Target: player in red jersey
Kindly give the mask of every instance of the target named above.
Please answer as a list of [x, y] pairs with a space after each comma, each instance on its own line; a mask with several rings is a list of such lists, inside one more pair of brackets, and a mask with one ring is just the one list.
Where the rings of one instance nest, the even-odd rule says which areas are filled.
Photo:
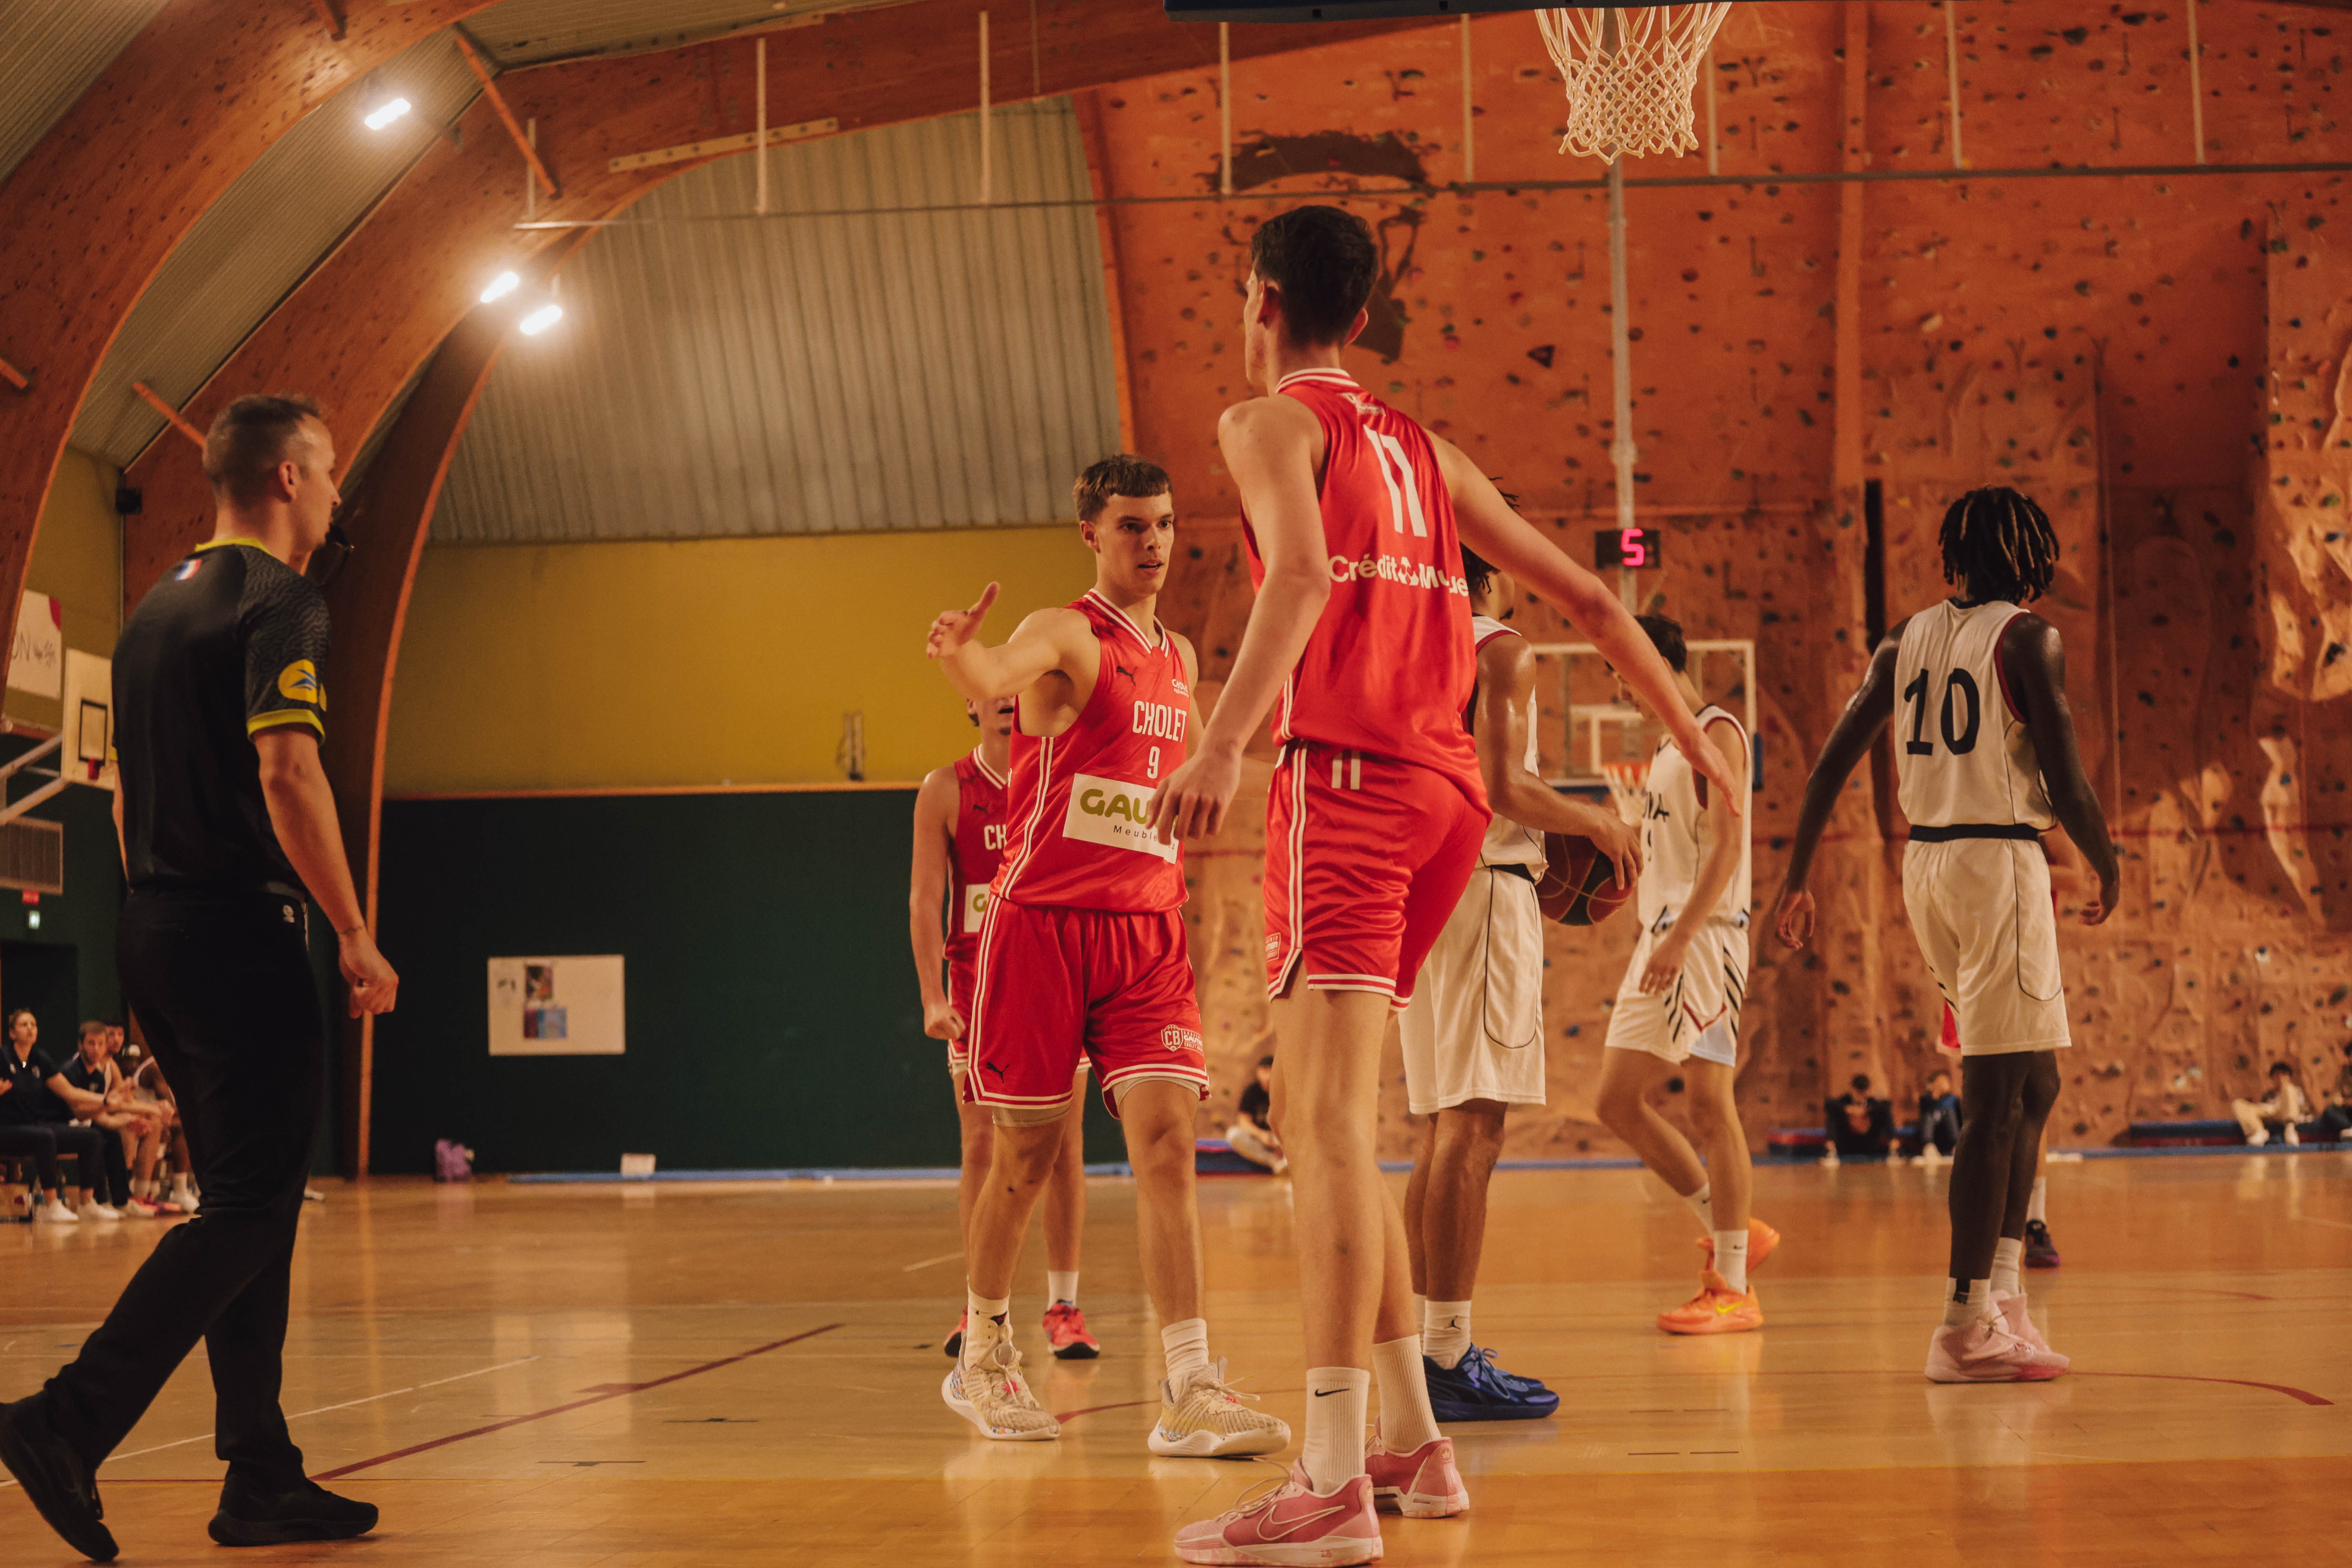
[[[1179, 836], [1216, 832], [1238, 786], [1243, 749], [1270, 709], [1282, 749], [1268, 805], [1267, 963], [1278, 1042], [1275, 1115], [1291, 1161], [1309, 1393], [1305, 1451], [1287, 1485], [1252, 1505], [1179, 1532], [1178, 1554], [1194, 1563], [1246, 1563], [1368, 1562], [1381, 1552], [1375, 1502], [1423, 1516], [1457, 1512], [1468, 1503], [1450, 1447], [1431, 1418], [1402, 1227], [1374, 1157], [1379, 1063], [1388, 1010], [1409, 998], [1419, 966], [1466, 886], [1489, 817], [1474, 747], [1461, 719], [1476, 675], [1462, 544], [1548, 600], [1664, 715], [1670, 735], [1733, 802], [1745, 796], [1678, 698], [1670, 669], [1617, 598], [1516, 513], [1470, 459], [1362, 388], [1342, 368], [1341, 349], [1360, 331], [1381, 258], [1363, 221], [1337, 208], [1305, 206], [1270, 218], [1254, 236], [1243, 322], [1246, 374], [1265, 394], [1225, 411], [1219, 447], [1243, 501], [1259, 593], [1223, 694], [1198, 747], [1153, 796], [1153, 826]], [[1381, 1384], [1381, 1433], [1369, 1456], [1362, 1436], [1372, 1374]]]
[[[958, 1090], [960, 1142], [959, 1235], [965, 1233], [992, 1156], [992, 1125], [987, 1109], [961, 1099], [961, 1083], [968, 1064], [963, 1044], [971, 1016], [977, 952], [989, 888], [1000, 862], [1005, 837], [1004, 798], [1015, 703], [1009, 696], [987, 707], [967, 702], [968, 716], [982, 731], [981, 742], [971, 753], [926, 775], [916, 801], [909, 905], [910, 937], [919, 978], [926, 1034], [947, 1042], [948, 1068]], [[1082, 1102], [1074, 1092], [1060, 1153], [1044, 1196], [1048, 1275], [1045, 1331], [1055, 1359], [1093, 1359], [1101, 1348], [1087, 1327], [1076, 1296], [1085, 1204]], [[960, 1354], [962, 1323], [943, 1345], [950, 1357]]]
[[928, 649], [965, 698], [982, 706], [1018, 695], [1007, 799], [1007, 841], [981, 932], [963, 1097], [990, 1110], [995, 1127], [990, 1173], [967, 1232], [968, 1320], [961, 1358], [941, 1389], [948, 1405], [993, 1439], [1029, 1440], [1058, 1436], [1058, 1425], [1026, 1388], [1008, 1323], [1006, 1300], [1031, 1211], [1055, 1163], [1079, 1065], [1090, 1061], [1107, 1107], [1121, 1122], [1135, 1177], [1143, 1279], [1161, 1329], [1166, 1372], [1151, 1452], [1219, 1458], [1275, 1452], [1289, 1442], [1287, 1426], [1241, 1403], [1208, 1354], [1194, 1174], [1194, 1115], [1208, 1085], [1181, 907], [1186, 897], [1179, 849], [1145, 825], [1150, 791], [1182, 758], [1198, 721], [1191, 693], [1198, 673], [1192, 647], [1158, 622], [1155, 608], [1173, 540], [1174, 511], [1164, 470], [1126, 455], [1092, 465], [1075, 487], [1081, 533], [1098, 559], [1095, 589], [1072, 605], [1030, 615], [1003, 645], [989, 649], [974, 638], [998, 588], [992, 583], [971, 608], [939, 616]]

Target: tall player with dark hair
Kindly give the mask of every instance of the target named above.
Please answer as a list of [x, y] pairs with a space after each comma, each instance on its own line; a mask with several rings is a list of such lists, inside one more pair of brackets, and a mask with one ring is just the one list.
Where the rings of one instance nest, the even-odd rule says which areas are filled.
[[[1001, 861], [1007, 829], [1003, 806], [1015, 700], [1008, 696], [986, 706], [967, 701], [968, 716], [981, 731], [980, 745], [950, 765], [932, 770], [920, 785], [915, 807], [909, 899], [910, 940], [918, 969], [926, 1034], [946, 1042], [949, 1071], [957, 1089], [960, 1121], [959, 1236], [966, 1233], [992, 1155], [992, 1124], [986, 1108], [961, 1098], [961, 1082], [969, 1064], [963, 1044], [971, 1015], [976, 958], [991, 882]], [[1085, 1207], [1082, 1100], [1074, 1092], [1059, 1156], [1043, 1198], [1048, 1272], [1045, 1332], [1056, 1360], [1094, 1359], [1101, 1351], [1077, 1304], [1077, 1281]], [[950, 1357], [959, 1355], [965, 1324], [961, 1321], [943, 1345]]]
[[1152, 787], [1182, 760], [1196, 725], [1194, 650], [1155, 616], [1176, 529], [1168, 476], [1157, 466], [1124, 454], [1090, 466], [1075, 487], [1082, 535], [1097, 560], [1096, 588], [1071, 605], [1033, 613], [997, 647], [980, 646], [976, 634], [999, 589], [992, 583], [969, 610], [942, 613], [929, 632], [929, 651], [961, 694], [983, 707], [1017, 696], [1006, 809], [1009, 834], [981, 930], [963, 1094], [994, 1120], [992, 1160], [966, 1234], [968, 1316], [961, 1356], [941, 1389], [946, 1403], [991, 1438], [1019, 1441], [1055, 1438], [1059, 1425], [1026, 1387], [1010, 1328], [1007, 1298], [1031, 1211], [1060, 1153], [1081, 1064], [1091, 1064], [1107, 1109], [1121, 1121], [1135, 1177], [1143, 1282], [1161, 1327], [1165, 1367], [1160, 1414], [1147, 1441], [1154, 1454], [1213, 1458], [1276, 1452], [1290, 1440], [1286, 1424], [1246, 1407], [1209, 1357], [1194, 1172], [1194, 1115], [1208, 1089], [1198, 1009], [1181, 908], [1186, 898], [1180, 847], [1161, 841], [1144, 824]]
[[315, 900], [334, 930], [352, 1016], [391, 1011], [399, 980], [374, 946], [348, 868], [333, 796], [318, 752], [324, 734], [328, 609], [302, 569], [326, 538], [338, 500], [332, 439], [313, 402], [296, 396], [248, 396], [233, 401], [210, 428], [203, 463], [216, 501], [216, 531], [152, 588], [124, 627], [113, 660], [113, 710], [121, 783], [113, 803], [130, 890], [118, 920], [117, 955], [125, 997], [177, 1092], [204, 1195], [198, 1216], [164, 1235], [80, 1352], [37, 1394], [0, 1409], [0, 1456], [50, 1525], [92, 1560], [111, 1561], [116, 1546], [101, 1521], [94, 1474], [200, 1338], [205, 1342], [216, 1398], [215, 1451], [229, 1466], [210, 1534], [225, 1546], [344, 1539], [373, 1528], [377, 1509], [331, 1494], [309, 1479], [279, 1405], [292, 1257], [310, 1164], [326, 1042], [307, 942], [309, 900]]
[[1931, 1339], [1926, 1375], [1937, 1382], [2041, 1381], [2062, 1374], [2068, 1362], [2048, 1349], [2018, 1296], [1991, 1288], [2002, 1239], [2023, 1237], [2042, 1125], [2058, 1091], [2056, 1052], [2071, 1044], [2042, 831], [2060, 825], [2088, 860], [2099, 889], [2081, 909], [2084, 924], [2102, 923], [2117, 906], [2117, 861], [2100, 805], [2084, 772], [2067, 700], [2063, 647], [2056, 628], [2021, 606], [2046, 593], [2055, 574], [2059, 542], [2043, 510], [2013, 489], [1969, 491], [1950, 505], [1938, 533], [1944, 575], [1959, 592], [1890, 628], [1822, 750], [1809, 780], [1775, 921], [1782, 942], [1794, 950], [1811, 938], [1816, 915], [1807, 880], [1818, 842], [1849, 773], [1892, 719], [1896, 724], [1899, 800], [1911, 828], [1904, 858], [1905, 903], [1924, 959], [1957, 1017], [1962, 1058], [1963, 1121], [1950, 1180], [1951, 1248], [1943, 1322]]
[[[1381, 1554], [1375, 1498], [1412, 1514], [1456, 1513], [1468, 1502], [1451, 1449], [1432, 1416], [1401, 1216], [1381, 1180], [1374, 1149], [1381, 1045], [1391, 1009], [1410, 1003], [1418, 970], [1469, 882], [1490, 817], [1475, 748], [1461, 719], [1476, 679], [1470, 609], [1458, 552], [1465, 544], [1548, 600], [1664, 711], [1674, 690], [1671, 673], [1615, 596], [1513, 510], [1473, 461], [1365, 390], [1341, 366], [1380, 274], [1379, 250], [1362, 220], [1334, 207], [1304, 206], [1268, 219], [1254, 236], [1242, 321], [1247, 376], [1264, 395], [1229, 408], [1220, 421], [1219, 447], [1243, 500], [1258, 595], [1223, 696], [1199, 745], [1151, 798], [1150, 821], [1162, 837], [1217, 832], [1239, 784], [1243, 749], [1272, 710], [1280, 752], [1269, 796], [1266, 875], [1268, 983], [1278, 1039], [1276, 1121], [1291, 1158], [1309, 1399], [1304, 1454], [1285, 1485], [1255, 1503], [1180, 1532], [1176, 1550], [1187, 1562], [1228, 1563], [1360, 1563]], [[1724, 770], [1685, 710], [1669, 732], [1711, 777]], [[1373, 1375], [1381, 1386], [1381, 1433], [1368, 1455], [1363, 1432]]]

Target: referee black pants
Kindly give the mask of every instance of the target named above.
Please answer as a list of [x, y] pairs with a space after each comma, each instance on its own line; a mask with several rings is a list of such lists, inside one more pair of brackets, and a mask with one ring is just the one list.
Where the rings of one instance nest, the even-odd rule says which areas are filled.
[[279, 1405], [292, 1256], [319, 1109], [324, 1037], [320, 1006], [306, 946], [305, 907], [297, 900], [262, 894], [135, 891], [123, 907], [118, 927], [118, 963], [127, 1001], [175, 1094], [203, 1197], [199, 1215], [167, 1233], [127, 1286], [105, 1321], [44, 1391], [52, 1428], [94, 1465], [118, 1447], [199, 1338], [205, 1342], [215, 1394], [215, 1451], [235, 1475], [273, 1489], [289, 1489], [303, 1479], [302, 1456], [290, 1439]]

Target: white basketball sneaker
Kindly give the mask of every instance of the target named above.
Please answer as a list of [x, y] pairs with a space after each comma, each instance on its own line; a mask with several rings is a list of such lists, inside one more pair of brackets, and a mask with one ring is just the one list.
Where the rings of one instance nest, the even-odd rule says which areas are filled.
[[1292, 1436], [1286, 1423], [1270, 1415], [1248, 1409], [1244, 1403], [1256, 1397], [1236, 1393], [1224, 1380], [1224, 1363], [1221, 1361], [1191, 1375], [1180, 1390], [1165, 1379], [1160, 1384], [1163, 1398], [1160, 1418], [1147, 1439], [1150, 1451], [1161, 1456], [1207, 1458], [1247, 1457], [1278, 1452], [1288, 1445]]
[[1925, 1374], [1929, 1380], [1943, 1384], [2044, 1381], [2061, 1376], [2067, 1369], [2063, 1359], [2038, 1350], [2010, 1332], [1999, 1317], [1977, 1320], [1958, 1327], [1939, 1325], [1932, 1338]]
[[[948, 1373], [942, 1384], [942, 1396], [949, 1407], [975, 1426], [985, 1436], [1001, 1441], [1043, 1441], [1059, 1437], [1058, 1421], [1038, 1403], [1019, 1371], [1022, 1357], [1010, 1340], [995, 1324], [985, 1321], [971, 1324], [967, 1333], [967, 1352]], [[974, 1337], [982, 1337], [979, 1347], [971, 1343]]]

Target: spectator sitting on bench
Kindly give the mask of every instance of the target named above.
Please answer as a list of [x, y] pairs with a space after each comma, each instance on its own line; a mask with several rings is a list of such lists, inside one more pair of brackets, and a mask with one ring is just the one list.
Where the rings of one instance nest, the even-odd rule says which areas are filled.
[[[92, 1127], [71, 1125], [75, 1118], [103, 1112], [106, 1100], [72, 1085], [37, 1047], [37, 1022], [29, 1010], [19, 1009], [7, 1016], [8, 1041], [0, 1050], [0, 1158], [30, 1156], [36, 1163], [37, 1186], [46, 1190], [47, 1202], [36, 1205], [35, 1219], [46, 1223], [74, 1223], [84, 1218], [121, 1221], [123, 1212], [106, 1202], [104, 1147], [108, 1135]], [[75, 1158], [79, 1186], [69, 1204], [59, 1161], [68, 1155]]]
[[1883, 1155], [1890, 1152], [1896, 1138], [1890, 1100], [1873, 1096], [1870, 1075], [1857, 1072], [1850, 1081], [1850, 1091], [1826, 1102], [1828, 1136], [1837, 1155]]
[[119, 1206], [143, 1218], [175, 1218], [185, 1211], [153, 1199], [150, 1179], [163, 1145], [167, 1115], [160, 1105], [142, 1100], [123, 1078], [116, 1058], [118, 1032], [102, 1020], [87, 1020], [79, 1027], [77, 1056], [62, 1072], [68, 1083], [100, 1099], [105, 1108], [96, 1114], [77, 1119], [114, 1136], [104, 1139], [102, 1152], [110, 1184]]
[[1919, 1096], [1918, 1130], [1923, 1157], [1931, 1148], [1937, 1155], [1949, 1156], [1955, 1148], [1961, 1126], [1961, 1100], [1953, 1091], [1949, 1073], [1939, 1068], [1931, 1072], [1926, 1090]]
[[2244, 1131], [2247, 1145], [2257, 1147], [2266, 1144], [2272, 1137], [2267, 1122], [2282, 1125], [2285, 1142], [2292, 1146], [2300, 1142], [2298, 1124], [2311, 1116], [2310, 1100], [2295, 1079], [2295, 1069], [2290, 1062], [2277, 1059], [2269, 1069], [2270, 1093], [2257, 1102], [2240, 1098], [2232, 1100], [2231, 1110]]
[[2347, 1042], [2343, 1048], [2344, 1058], [2334, 1087], [2325, 1093], [2326, 1103], [2317, 1118], [2318, 1129], [2339, 1142], [2343, 1141], [2347, 1131], [2352, 1129], [2352, 1042]]
[[1255, 1070], [1253, 1081], [1242, 1092], [1238, 1106], [1238, 1120], [1225, 1131], [1229, 1146], [1242, 1156], [1279, 1174], [1287, 1168], [1280, 1140], [1270, 1124], [1270, 1088], [1274, 1060], [1270, 1054], [1261, 1058]]
[[[200, 1195], [194, 1183], [193, 1163], [174, 1096], [158, 1064], [141, 1042], [126, 1040], [124, 1028], [117, 1025], [110, 1029], [118, 1069], [140, 1100], [155, 1105], [164, 1119], [164, 1150], [171, 1165], [171, 1188], [168, 1205], [190, 1215], [197, 1212]], [[164, 1198], [152, 1164], [133, 1167], [134, 1190], [163, 1203]]]

